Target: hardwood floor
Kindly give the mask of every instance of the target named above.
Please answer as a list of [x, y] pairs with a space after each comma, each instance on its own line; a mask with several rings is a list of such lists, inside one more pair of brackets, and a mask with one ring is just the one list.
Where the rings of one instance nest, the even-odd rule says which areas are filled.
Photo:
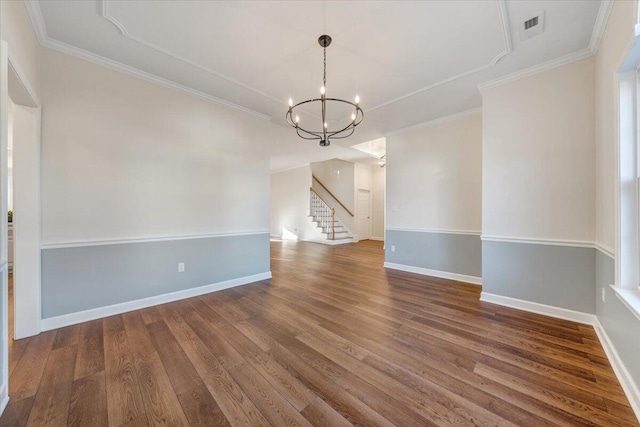
[[381, 242], [366, 242], [332, 247], [309, 243], [272, 242], [272, 280], [63, 328], [13, 343], [10, 349], [10, 402], [0, 421], [1, 426], [44, 425], [120, 426], [173, 425], [226, 426], [230, 425], [405, 426], [455, 425], [518, 426], [639, 426], [636, 419], [591, 327], [480, 302], [478, 286], [384, 269]]

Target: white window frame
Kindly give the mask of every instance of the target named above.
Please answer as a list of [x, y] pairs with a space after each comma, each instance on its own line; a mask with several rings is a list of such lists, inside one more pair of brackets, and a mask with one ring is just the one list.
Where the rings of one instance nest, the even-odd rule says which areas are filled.
[[618, 128], [617, 142], [618, 146], [617, 173], [617, 221], [616, 284], [612, 286], [618, 298], [640, 319], [640, 143], [639, 139], [640, 113], [640, 26], [636, 25], [635, 36], [628, 55], [616, 74], [619, 90], [619, 96], [617, 106]]

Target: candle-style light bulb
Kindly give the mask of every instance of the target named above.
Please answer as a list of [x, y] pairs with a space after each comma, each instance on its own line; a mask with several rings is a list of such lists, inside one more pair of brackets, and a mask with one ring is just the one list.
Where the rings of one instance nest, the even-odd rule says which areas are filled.
[[299, 116], [297, 115], [296, 114], [295, 121], [296, 124], [299, 123]]
[[326, 90], [325, 87], [326, 86], [322, 86], [320, 89], [321, 96], [322, 95], [324, 95]]
[[354, 113], [353, 114], [352, 112], [351, 119], [353, 122], [356, 118], [356, 114]]
[[292, 107], [293, 106], [293, 102], [292, 98], [289, 98], [288, 103], [289, 107]]
[[327, 122], [324, 122], [324, 128], [326, 129], [328, 125], [327, 126]]
[[355, 103], [358, 104], [359, 104], [360, 100], [360, 98], [356, 93], [355, 99]]

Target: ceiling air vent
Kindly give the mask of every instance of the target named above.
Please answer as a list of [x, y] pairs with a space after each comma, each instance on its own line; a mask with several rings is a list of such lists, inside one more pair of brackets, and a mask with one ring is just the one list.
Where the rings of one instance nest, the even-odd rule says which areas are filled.
[[524, 41], [539, 35], [543, 33], [544, 29], [544, 13], [542, 12], [525, 20], [521, 22], [520, 31], [520, 40]]

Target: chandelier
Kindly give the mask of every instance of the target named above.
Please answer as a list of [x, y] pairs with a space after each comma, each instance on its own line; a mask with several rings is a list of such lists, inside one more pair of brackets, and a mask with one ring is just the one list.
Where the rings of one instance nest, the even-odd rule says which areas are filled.
[[[330, 139], [342, 139], [351, 136], [354, 132], [356, 127], [362, 122], [364, 115], [363, 111], [359, 105], [360, 100], [357, 93], [353, 102], [337, 98], [331, 98], [326, 96], [326, 49], [331, 44], [332, 40], [330, 36], [326, 35], [321, 35], [318, 40], [319, 45], [323, 48], [324, 57], [323, 78], [323, 84], [320, 90], [320, 98], [311, 99], [294, 104], [291, 98], [289, 100], [289, 108], [286, 114], [286, 119], [288, 124], [295, 128], [297, 133], [301, 138], [309, 140], [319, 140], [319, 145], [324, 147], [330, 145]], [[336, 103], [347, 104], [353, 108], [350, 118], [350, 122], [346, 126], [335, 129], [329, 129], [327, 118], [327, 105], [340, 105]], [[308, 130], [311, 128], [303, 128], [300, 123], [300, 116], [298, 108], [304, 105], [314, 103], [320, 103], [321, 107], [321, 130]]]

